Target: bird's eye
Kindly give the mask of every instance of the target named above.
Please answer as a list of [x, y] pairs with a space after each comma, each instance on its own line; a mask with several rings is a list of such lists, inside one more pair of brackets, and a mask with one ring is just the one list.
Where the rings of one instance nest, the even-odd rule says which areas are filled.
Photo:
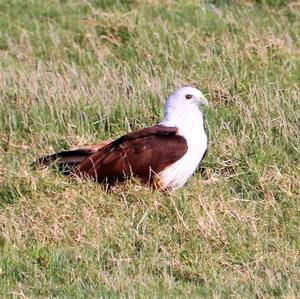
[[191, 99], [192, 97], [192, 95], [188, 94], [184, 97], [187, 99]]

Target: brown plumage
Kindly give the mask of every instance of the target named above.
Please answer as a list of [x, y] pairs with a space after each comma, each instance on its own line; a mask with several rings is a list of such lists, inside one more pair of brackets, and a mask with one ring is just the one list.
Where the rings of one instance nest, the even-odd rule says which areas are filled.
[[178, 130], [176, 127], [168, 127], [160, 125], [156, 125], [127, 134], [112, 142], [106, 141], [98, 145], [80, 148], [76, 150], [63, 152], [41, 158], [36, 163], [47, 165], [55, 161], [61, 166], [67, 166], [68, 170], [72, 167], [72, 171], [78, 176], [84, 177], [87, 176], [98, 182], [105, 182], [111, 184], [117, 181], [122, 181], [133, 175], [140, 178], [145, 183], [155, 183], [155, 187], [159, 186], [156, 175], [167, 167], [181, 158], [187, 151], [187, 143], [184, 137], [176, 134]]

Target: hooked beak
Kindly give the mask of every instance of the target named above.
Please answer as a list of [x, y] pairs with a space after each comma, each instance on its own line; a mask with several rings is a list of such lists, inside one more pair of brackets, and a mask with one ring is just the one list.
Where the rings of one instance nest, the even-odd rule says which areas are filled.
[[208, 105], [208, 100], [203, 96], [202, 98], [201, 96], [200, 102], [200, 106], [204, 106]]

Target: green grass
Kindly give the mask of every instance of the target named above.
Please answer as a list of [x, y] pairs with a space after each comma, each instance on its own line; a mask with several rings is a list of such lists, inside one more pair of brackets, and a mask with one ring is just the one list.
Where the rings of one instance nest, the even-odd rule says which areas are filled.
[[[102, 0], [68, 1], [9, 0], [0, 2], [0, 264], [0, 298], [25, 298], [47, 297], [70, 298], [118, 298], [122, 297], [153, 298], [199, 297], [216, 298], [298, 298], [300, 293], [300, 219], [300, 166], [299, 162], [300, 140], [300, 7], [297, 1], [166, 1], [147, 0], [106, 1]], [[162, 105], [167, 95], [177, 87], [186, 84], [197, 85], [207, 96], [211, 105], [205, 110], [210, 136], [209, 154], [204, 161], [205, 175], [196, 174], [183, 189], [173, 193], [162, 193], [148, 189], [133, 180], [108, 192], [103, 187], [93, 183], [70, 180], [51, 170], [32, 170], [29, 165], [36, 157], [78, 145], [98, 142], [158, 122], [162, 115]]]

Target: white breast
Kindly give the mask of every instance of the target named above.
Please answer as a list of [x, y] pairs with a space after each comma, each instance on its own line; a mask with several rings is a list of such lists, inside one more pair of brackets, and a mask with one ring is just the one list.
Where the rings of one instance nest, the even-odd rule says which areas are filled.
[[[203, 117], [202, 113], [198, 109], [198, 113], [189, 114], [187, 119], [181, 119], [181, 122], [176, 125], [179, 129], [178, 134], [182, 136], [186, 139], [188, 145], [188, 149], [185, 155], [180, 159], [159, 173], [160, 180], [164, 188], [170, 188], [174, 190], [182, 187], [193, 174], [197, 168], [202, 159], [207, 147], [208, 138], [204, 130], [203, 121]], [[162, 124], [166, 125], [166, 122], [162, 122]]]

